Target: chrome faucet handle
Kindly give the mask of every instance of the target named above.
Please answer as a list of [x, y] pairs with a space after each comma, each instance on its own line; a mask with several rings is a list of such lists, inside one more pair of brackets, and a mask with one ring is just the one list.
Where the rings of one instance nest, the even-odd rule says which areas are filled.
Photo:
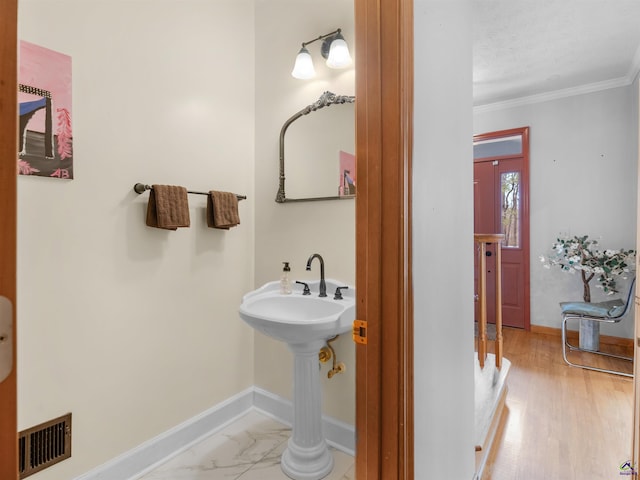
[[334, 300], [342, 300], [343, 298], [342, 291], [340, 290], [344, 289], [348, 289], [350, 287], [346, 286], [341, 286], [343, 287], [337, 287], [334, 296]]
[[299, 284], [304, 285], [303, 292], [302, 294], [305, 295], [309, 295], [311, 294], [309, 286], [307, 283], [299, 281], [295, 281], [296, 284]]

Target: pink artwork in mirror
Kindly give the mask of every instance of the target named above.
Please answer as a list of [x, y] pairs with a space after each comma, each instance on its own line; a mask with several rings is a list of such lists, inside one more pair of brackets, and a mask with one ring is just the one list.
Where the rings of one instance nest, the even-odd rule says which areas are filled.
[[354, 196], [356, 193], [356, 170], [355, 155], [340, 150], [339, 155], [339, 167], [340, 171], [339, 188], [339, 196]]

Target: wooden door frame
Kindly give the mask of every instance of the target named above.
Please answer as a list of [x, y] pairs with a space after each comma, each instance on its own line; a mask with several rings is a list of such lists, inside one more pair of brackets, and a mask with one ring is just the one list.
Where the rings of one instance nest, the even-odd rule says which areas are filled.
[[2, 60], [0, 64], [0, 215], [2, 222], [0, 229], [0, 295], [6, 297], [13, 305], [13, 368], [8, 378], [0, 384], [0, 479], [18, 479], [17, 454], [17, 402], [16, 379], [16, 317], [15, 313], [16, 297], [16, 206], [17, 173], [16, 168], [18, 147], [17, 136], [17, 0], [2, 0], [0, 7], [0, 56]]
[[357, 318], [367, 322], [367, 345], [358, 345], [356, 355], [356, 479], [361, 480], [413, 480], [413, 433], [414, 429], [413, 396], [413, 306], [411, 283], [411, 167], [413, 88], [413, 0], [355, 0], [356, 44], [356, 148], [358, 187], [356, 203], [356, 272]]

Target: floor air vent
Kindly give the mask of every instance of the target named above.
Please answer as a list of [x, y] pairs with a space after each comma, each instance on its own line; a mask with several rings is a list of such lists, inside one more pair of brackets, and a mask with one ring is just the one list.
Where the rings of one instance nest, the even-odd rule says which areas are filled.
[[53, 465], [71, 456], [71, 413], [49, 421], [23, 431], [19, 433], [19, 464], [20, 480]]

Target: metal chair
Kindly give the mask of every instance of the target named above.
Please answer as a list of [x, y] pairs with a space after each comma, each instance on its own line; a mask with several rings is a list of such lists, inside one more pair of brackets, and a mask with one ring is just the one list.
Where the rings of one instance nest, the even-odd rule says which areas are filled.
[[609, 370], [570, 362], [567, 357], [567, 347], [572, 351], [577, 351], [591, 353], [633, 362], [633, 357], [621, 356], [599, 351], [583, 349], [569, 343], [567, 339], [567, 322], [572, 319], [585, 320], [591, 320], [604, 323], [619, 323], [632, 304], [632, 296], [635, 283], [635, 277], [630, 284], [628, 295], [625, 302], [620, 298], [608, 301], [595, 303], [579, 302], [561, 302], [560, 305], [562, 312], [562, 331], [563, 354], [564, 360], [568, 365], [585, 369], [619, 375], [627, 377], [633, 377], [633, 374], [623, 372], [614, 370]]

